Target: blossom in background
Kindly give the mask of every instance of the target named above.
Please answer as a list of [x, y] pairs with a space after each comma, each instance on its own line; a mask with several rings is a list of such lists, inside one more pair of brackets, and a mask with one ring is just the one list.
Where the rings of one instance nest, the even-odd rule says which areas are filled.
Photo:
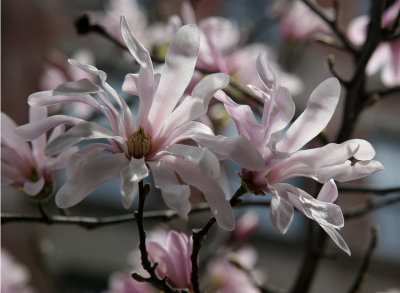
[[[94, 123], [71, 117], [50, 118], [20, 127], [17, 134], [30, 141], [56, 125], [66, 123], [74, 125], [70, 130], [50, 143], [45, 150], [48, 155], [53, 155], [69, 149], [73, 145], [83, 140], [104, 139], [110, 143], [91, 143], [73, 155], [67, 167], [68, 181], [57, 193], [56, 202], [59, 207], [67, 208], [78, 203], [104, 182], [117, 178], [121, 178], [121, 192], [123, 196], [123, 203], [126, 208], [130, 207], [137, 192], [139, 182], [148, 176], [151, 169], [155, 185], [159, 189], [167, 206], [178, 211], [181, 218], [186, 218], [190, 208], [189, 196], [190, 192], [189, 185], [194, 186], [202, 192], [221, 227], [230, 230], [234, 228], [234, 218], [232, 209], [226, 196], [216, 180], [220, 172], [219, 159], [231, 158], [243, 167], [261, 169], [263, 164], [261, 157], [245, 136], [231, 137], [215, 136], [209, 127], [193, 120], [197, 119], [207, 111], [208, 103], [215, 92], [228, 84], [228, 76], [221, 74], [208, 75], [196, 85], [191, 95], [186, 97], [177, 106], [192, 76], [196, 62], [199, 49], [199, 35], [197, 27], [193, 25], [184, 26], [175, 35], [170, 44], [162, 74], [154, 74], [153, 67], [148, 51], [132, 35], [124, 18], [121, 19], [122, 33], [129, 50], [140, 65], [140, 73], [127, 75], [123, 87], [126, 92], [139, 95], [140, 104], [136, 121], [126, 103], [120, 96], [106, 81], [106, 73], [90, 65], [83, 65], [71, 59], [72, 64], [91, 74], [98, 76], [99, 83], [94, 83], [87, 79], [63, 84], [52, 91], [45, 91], [31, 95], [28, 102], [33, 106], [42, 106], [65, 102], [80, 102], [88, 104], [101, 111], [111, 124], [111, 130]], [[186, 145], [179, 142], [193, 140], [197, 145]], [[119, 109], [112, 105], [110, 97], [114, 99]], [[102, 151], [107, 151], [111, 154], [98, 156]], [[90, 94], [97, 94], [101, 104]], [[178, 181], [176, 174], [180, 176], [184, 184]]]
[[[290, 4], [286, 1], [277, 1], [273, 6], [268, 8], [267, 14], [278, 18], [279, 20], [280, 33], [285, 42], [291, 44], [299, 42], [304, 42], [317, 33], [325, 33], [330, 32], [330, 28], [317, 14], [313, 13], [309, 7], [303, 2], [298, 0], [293, 0]], [[332, 14], [330, 10], [324, 10], [325, 14]]]
[[255, 233], [259, 226], [259, 218], [256, 212], [250, 210], [250, 211], [245, 212], [237, 221], [235, 230], [232, 233], [232, 238], [235, 242], [239, 243], [243, 243], [247, 242], [250, 238]]
[[[373, 147], [366, 141], [358, 139], [349, 140], [340, 144], [331, 143], [320, 148], [308, 149], [301, 149], [325, 128], [334, 113], [340, 94], [340, 85], [336, 78], [330, 78], [321, 83], [311, 94], [305, 110], [287, 130], [283, 135], [282, 132], [289, 124], [295, 112], [295, 106], [289, 94], [287, 89], [278, 85], [274, 73], [270, 68], [265, 53], [258, 58], [257, 69], [264, 86], [264, 90], [252, 86], [254, 93], [264, 99], [264, 111], [260, 125], [248, 105], [237, 105], [224, 92], [219, 92], [214, 96], [224, 103], [227, 110], [235, 122], [239, 133], [247, 137], [260, 152], [265, 162], [264, 170], [260, 171], [255, 171], [246, 168], [242, 168], [242, 178], [247, 184], [248, 188], [257, 194], [267, 192], [272, 195], [271, 206], [271, 220], [275, 228], [282, 233], [286, 232], [293, 218], [293, 206], [308, 217], [316, 221], [330, 236], [338, 246], [348, 253], [350, 252], [346, 244], [337, 231], [344, 225], [343, 217], [340, 207], [332, 203], [337, 199], [338, 192], [333, 179], [341, 182], [362, 178], [372, 173], [384, 169], [379, 162], [372, 160], [375, 154]], [[309, 177], [324, 184], [317, 199], [300, 189], [290, 184], [282, 182], [295, 177]]]
[[[64, 126], [60, 126], [54, 129], [48, 140], [45, 133], [34, 139], [31, 146], [16, 135], [14, 130], [18, 127], [13, 120], [5, 113], [1, 112], [1, 167], [2, 171], [1, 176], [1, 181], [2, 185], [8, 185], [22, 190], [31, 197], [36, 200], [44, 200], [53, 194], [54, 190], [53, 174], [55, 170], [65, 167], [67, 160], [78, 148], [72, 148], [55, 156], [45, 156], [45, 150], [46, 142], [53, 140], [64, 132]], [[34, 123], [47, 117], [47, 109], [43, 107], [30, 108], [30, 122]]]
[[253, 269], [257, 259], [257, 257], [255, 250], [249, 247], [245, 247], [235, 252], [224, 250], [219, 251], [216, 258], [210, 261], [207, 265], [206, 275], [202, 281], [203, 286], [206, 292], [213, 293], [240, 293], [244, 292], [249, 293], [257, 293], [261, 291], [254, 284], [258, 279], [257, 272]]
[[[48, 90], [56, 88], [59, 85], [66, 82], [86, 78], [93, 79], [93, 76], [69, 64], [67, 60], [66, 56], [57, 51], [52, 51], [48, 57], [48, 62], [45, 64], [44, 71], [40, 79], [40, 83], [42, 90]], [[52, 113], [62, 112], [85, 119], [89, 118], [93, 114], [95, 109], [88, 105], [81, 103], [70, 103], [65, 105], [61, 110], [61, 104], [50, 107], [49, 111]], [[89, 64], [93, 64], [94, 58], [93, 54], [87, 50], [81, 50], [76, 52], [73, 56], [74, 59], [81, 63]]]
[[191, 288], [191, 277], [192, 265], [191, 261], [192, 247], [192, 240], [183, 233], [179, 233], [172, 230], [167, 233], [159, 236], [153, 237], [146, 244], [150, 260], [154, 263], [158, 263], [156, 270], [157, 275], [161, 278], [167, 276], [170, 285], [175, 288]]
[[[381, 81], [387, 86], [393, 86], [400, 85], [400, 39], [396, 37], [393, 41], [380, 43], [371, 57], [366, 67], [367, 74], [371, 75], [381, 70]], [[355, 44], [360, 46], [363, 45], [366, 39], [369, 21], [369, 15], [364, 15], [354, 19], [349, 25], [348, 32], [349, 39]], [[382, 17], [382, 28], [390, 28], [392, 27], [400, 9], [400, 0], [398, 0], [388, 8], [384, 13]]]
[[[259, 85], [259, 79], [256, 71], [254, 67], [248, 66], [249, 63], [254, 63], [258, 55], [263, 52], [268, 51], [272, 53], [270, 48], [264, 44], [259, 43], [255, 43], [244, 46], [240, 44], [240, 31], [238, 25], [225, 17], [208, 17], [198, 22], [200, 33], [200, 51], [196, 66], [196, 69], [207, 72], [220, 72], [228, 74], [241, 84], [246, 85], [249, 83], [255, 85]], [[170, 22], [176, 31], [184, 24], [196, 24], [196, 19], [194, 10], [189, 1], [183, 1], [181, 8], [181, 17], [175, 15], [171, 17]], [[293, 95], [299, 94], [302, 90], [302, 82], [297, 76], [284, 72], [276, 62], [270, 64], [281, 80], [285, 82]], [[194, 76], [196, 83], [200, 78], [198, 75]]]
[[109, 279], [109, 286], [108, 290], [103, 293], [155, 293], [157, 292], [149, 283], [145, 282], [141, 282], [137, 281], [132, 278], [131, 273], [125, 272], [116, 272], [111, 275]]
[[7, 251], [3, 247], [1, 250], [1, 293], [34, 293], [33, 287], [29, 286], [30, 277], [30, 273], [26, 267], [16, 261], [12, 255]]

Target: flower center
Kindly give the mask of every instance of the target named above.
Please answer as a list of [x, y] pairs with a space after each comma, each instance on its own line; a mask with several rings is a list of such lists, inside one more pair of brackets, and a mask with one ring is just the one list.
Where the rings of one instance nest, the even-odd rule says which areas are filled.
[[127, 143], [128, 147], [129, 154], [134, 157], [136, 158], [140, 158], [150, 153], [152, 148], [152, 136], [144, 131], [143, 127], [139, 126], [138, 130], [132, 134], [129, 138]]

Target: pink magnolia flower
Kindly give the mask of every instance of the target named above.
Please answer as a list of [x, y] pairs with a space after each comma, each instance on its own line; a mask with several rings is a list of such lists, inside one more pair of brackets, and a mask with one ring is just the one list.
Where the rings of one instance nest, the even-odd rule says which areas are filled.
[[29, 286], [30, 277], [30, 273], [26, 267], [16, 261], [12, 255], [2, 248], [1, 251], [1, 293], [34, 293], [33, 287]]
[[[106, 81], [106, 73], [90, 65], [83, 65], [71, 59], [72, 64], [98, 77], [99, 82], [96, 84], [86, 79], [61, 85], [53, 91], [40, 92], [30, 96], [29, 103], [34, 106], [47, 105], [56, 103], [78, 101], [91, 105], [101, 111], [107, 118], [111, 126], [111, 130], [94, 123], [67, 116], [45, 119], [34, 124], [19, 127], [18, 134], [25, 139], [32, 139], [58, 124], [68, 123], [76, 126], [49, 144], [46, 150], [47, 154], [52, 155], [63, 151], [83, 140], [104, 139], [110, 143], [92, 143], [78, 151], [71, 159], [67, 169], [69, 180], [56, 194], [56, 202], [59, 207], [69, 207], [78, 203], [103, 183], [115, 178], [120, 178], [124, 207], [130, 207], [137, 192], [138, 182], [147, 177], [151, 169], [156, 187], [160, 189], [165, 203], [171, 208], [177, 210], [181, 217], [186, 218], [190, 208], [189, 196], [190, 192], [189, 185], [194, 186], [202, 192], [221, 227], [230, 230], [234, 228], [234, 218], [232, 209], [222, 189], [216, 180], [220, 172], [219, 159], [230, 158], [246, 168], [259, 169], [263, 165], [260, 155], [245, 136], [231, 137], [215, 136], [209, 127], [193, 120], [197, 119], [206, 112], [209, 101], [215, 92], [228, 84], [228, 77], [223, 74], [215, 74], [207, 76], [195, 86], [191, 95], [186, 97], [178, 104], [193, 74], [199, 49], [199, 34], [195, 25], [183, 26], [175, 35], [171, 42], [166, 58], [166, 63], [161, 74], [154, 74], [153, 67], [148, 51], [132, 35], [124, 18], [121, 22], [123, 36], [131, 53], [140, 65], [140, 73], [127, 75], [123, 88], [127, 91], [138, 92], [140, 103], [136, 121], [126, 103]], [[196, 145], [181, 144], [191, 139]], [[89, 94], [97, 94], [101, 104]], [[110, 96], [117, 103], [118, 109], [111, 103]], [[108, 151], [108, 155], [98, 156], [102, 151]], [[179, 183], [176, 173], [181, 178], [184, 184]]]
[[[400, 39], [398, 38], [390, 42], [386, 42], [382, 43], [378, 46], [368, 62], [366, 70], [369, 75], [372, 75], [382, 69], [381, 74], [382, 82], [387, 86], [391, 86], [400, 85]], [[357, 45], [361, 45], [365, 42], [369, 21], [369, 16], [364, 15], [354, 19], [350, 24], [348, 30], [348, 37]], [[388, 8], [384, 13], [382, 17], [382, 28], [390, 28], [395, 20], [400, 9], [400, 0], [398, 0]]]
[[[240, 293], [244, 292], [249, 293], [256, 293], [261, 292], [255, 286], [253, 281], [251, 279], [257, 257], [255, 250], [247, 247], [235, 252], [223, 251], [219, 253], [218, 258], [211, 260], [207, 267], [207, 273], [203, 281], [206, 292], [213, 293]], [[232, 263], [234, 262], [242, 267], [242, 269]]]
[[150, 259], [153, 263], [158, 263], [156, 271], [159, 277], [162, 278], [166, 276], [168, 277], [168, 281], [173, 288], [191, 288], [191, 278], [192, 264], [190, 259], [192, 252], [192, 239], [187, 237], [184, 233], [179, 233], [172, 230], [166, 234], [166, 237], [156, 237], [146, 243], [147, 248]]
[[[286, 1], [278, 1], [272, 7], [268, 13], [278, 17], [281, 35], [286, 42], [291, 43], [308, 40], [312, 36], [317, 33], [325, 33], [330, 31], [329, 26], [305, 4], [301, 1], [295, 0], [290, 4]], [[330, 14], [331, 11], [325, 9], [325, 13]]]
[[109, 279], [109, 289], [104, 293], [154, 293], [158, 292], [148, 283], [144, 282], [139, 282], [133, 279], [130, 273], [126, 272], [116, 272], [111, 275]]
[[[334, 204], [338, 194], [336, 186], [333, 179], [342, 182], [364, 177], [383, 168], [379, 162], [372, 160], [375, 154], [373, 147], [366, 141], [358, 139], [349, 140], [340, 144], [331, 143], [323, 147], [311, 149], [301, 149], [325, 128], [334, 112], [340, 95], [340, 85], [336, 78], [330, 78], [321, 83], [311, 94], [306, 109], [288, 129], [282, 136], [282, 131], [288, 126], [294, 114], [295, 106], [286, 88], [279, 86], [264, 54], [259, 57], [257, 63], [257, 69], [264, 86], [264, 90], [252, 86], [255, 93], [264, 99], [264, 111], [260, 125], [248, 105], [238, 105], [222, 92], [218, 92], [215, 97], [222, 101], [236, 124], [239, 134], [246, 136], [260, 152], [265, 162], [264, 169], [260, 171], [256, 171], [246, 168], [242, 169], [242, 178], [254, 193], [268, 192], [272, 195], [271, 208], [271, 220], [275, 228], [282, 233], [286, 232], [292, 220], [294, 207], [316, 222], [325, 230], [338, 246], [348, 253], [349, 249], [337, 231], [344, 225], [343, 217], [340, 207]], [[282, 182], [295, 177], [309, 177], [324, 184], [316, 199], [304, 191], [292, 185]]]
[[232, 234], [232, 239], [237, 242], [243, 243], [245, 242], [255, 233], [259, 226], [259, 218], [256, 212], [252, 211], [248, 211], [242, 215], [237, 222], [236, 227]]
[[[1, 167], [2, 171], [1, 176], [2, 185], [7, 185], [21, 189], [33, 199], [40, 200], [44, 200], [53, 194], [54, 185], [53, 180], [53, 174], [55, 170], [65, 167], [67, 160], [78, 148], [72, 148], [55, 156], [46, 156], [44, 152], [47, 141], [53, 141], [55, 139], [64, 132], [64, 126], [55, 128], [48, 140], [45, 133], [39, 136], [33, 140], [31, 146], [16, 135], [14, 130], [18, 127], [13, 120], [1, 111]], [[48, 116], [46, 107], [30, 107], [30, 122], [34, 123]]]
[[[244, 85], [249, 83], [255, 85], [259, 83], [257, 72], [253, 67], [249, 67], [248, 64], [256, 61], [257, 56], [266, 51], [272, 52], [265, 44], [255, 43], [244, 46], [240, 45], [240, 31], [237, 24], [228, 19], [221, 17], [209, 17], [202, 20], [198, 23], [200, 32], [200, 50], [196, 68], [202, 70], [209, 72], [220, 72], [228, 74], [234, 77], [240, 83]], [[181, 8], [181, 18], [175, 15], [169, 21], [176, 30], [184, 24], [196, 24], [195, 12], [189, 1], [183, 1]], [[292, 94], [299, 94], [302, 90], [302, 82], [295, 75], [284, 72], [275, 61], [271, 65], [281, 80], [285, 81]]]

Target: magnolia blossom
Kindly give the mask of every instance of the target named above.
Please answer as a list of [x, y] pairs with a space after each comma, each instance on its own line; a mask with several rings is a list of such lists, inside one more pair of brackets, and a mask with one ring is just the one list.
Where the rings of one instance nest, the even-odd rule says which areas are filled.
[[154, 263], [158, 263], [156, 270], [157, 275], [161, 278], [168, 276], [168, 281], [173, 288], [191, 288], [191, 277], [192, 265], [191, 261], [192, 247], [192, 239], [187, 237], [184, 233], [179, 233], [175, 231], [171, 230], [163, 238], [161, 235], [157, 237], [153, 237], [153, 240], [147, 241], [146, 245], [150, 260]]
[[[238, 25], [225, 17], [208, 17], [198, 22], [200, 33], [200, 51], [196, 66], [197, 69], [209, 72], [222, 72], [234, 77], [238, 82], [244, 85], [249, 83], [257, 85], [259, 81], [256, 70], [247, 64], [255, 62], [258, 55], [265, 51], [273, 52], [265, 44], [255, 43], [244, 46], [240, 45], [240, 31]], [[183, 1], [181, 8], [181, 17], [175, 15], [170, 18], [170, 23], [176, 30], [184, 24], [196, 24], [196, 19], [194, 10], [189, 1]], [[286, 82], [292, 94], [299, 94], [302, 90], [302, 83], [299, 78], [282, 70], [276, 62], [271, 65], [281, 80]], [[195, 76], [195, 82], [199, 81], [199, 77]]]
[[149, 283], [145, 282], [141, 282], [137, 281], [132, 278], [131, 273], [125, 272], [116, 272], [111, 275], [109, 279], [109, 289], [105, 293], [155, 293], [157, 292]]
[[240, 293], [244, 292], [249, 293], [256, 293], [261, 292], [255, 286], [251, 278], [257, 278], [254, 268], [257, 259], [257, 255], [253, 248], [246, 247], [236, 252], [224, 251], [220, 251], [217, 258], [208, 263], [207, 268], [207, 273], [203, 281], [206, 292], [213, 293]]
[[[358, 139], [349, 140], [340, 144], [331, 143], [320, 148], [308, 149], [302, 149], [307, 143], [324, 129], [334, 113], [340, 94], [340, 85], [336, 78], [330, 78], [321, 83], [311, 94], [306, 109], [288, 129], [285, 133], [281, 133], [289, 124], [294, 114], [295, 106], [286, 88], [279, 86], [264, 54], [259, 57], [257, 63], [257, 69], [264, 86], [264, 90], [252, 86], [254, 93], [264, 99], [264, 111], [260, 125], [248, 105], [238, 105], [222, 92], [217, 92], [216, 97], [224, 103], [227, 110], [235, 122], [239, 133], [247, 137], [260, 152], [265, 162], [264, 169], [260, 171], [256, 171], [246, 168], [242, 169], [242, 178], [253, 193], [262, 193], [267, 192], [272, 195], [271, 208], [271, 220], [275, 228], [282, 233], [286, 232], [293, 218], [293, 206], [308, 217], [316, 221], [329, 235], [338, 246], [348, 253], [349, 249], [337, 231], [343, 226], [344, 222], [340, 207], [332, 203], [337, 199], [338, 192], [333, 179], [342, 182], [362, 178], [372, 173], [384, 169], [379, 162], [372, 160], [375, 154], [373, 147], [366, 141]], [[304, 191], [290, 184], [284, 182], [293, 177], [309, 177], [324, 184], [316, 199]]]
[[248, 211], [242, 215], [237, 222], [236, 227], [232, 234], [232, 239], [237, 242], [242, 243], [246, 242], [251, 236], [255, 233], [259, 226], [259, 218], [256, 212], [252, 211]]
[[2, 247], [1, 252], [1, 293], [32, 293], [35, 291], [29, 285], [30, 277], [30, 273], [26, 267], [16, 261], [12, 255], [4, 249]]
[[[304, 3], [298, 0], [293, 0], [290, 5], [287, 1], [278, 1], [269, 9], [267, 13], [278, 17], [279, 19], [280, 32], [284, 40], [289, 43], [293, 43], [301, 41], [305, 41], [315, 34], [329, 32], [330, 30], [329, 26], [316, 14], [312, 12], [310, 8]], [[331, 11], [325, 9], [325, 14], [331, 14]]]
[[[14, 130], [18, 127], [13, 120], [1, 111], [1, 170], [2, 168], [1, 179], [2, 185], [12, 186], [22, 190], [34, 199], [39, 200], [44, 200], [52, 195], [54, 187], [53, 178], [53, 174], [55, 170], [65, 167], [67, 160], [78, 148], [72, 148], [61, 153], [56, 156], [46, 156], [45, 151], [46, 141], [50, 142], [64, 133], [64, 126], [60, 126], [54, 129], [48, 140], [47, 140], [45, 132], [33, 140], [31, 146], [16, 135]], [[47, 110], [44, 106], [43, 107], [30, 108], [30, 122], [35, 123], [47, 117]]]
[[[373, 74], [382, 69], [381, 74], [382, 82], [387, 86], [391, 86], [400, 85], [400, 39], [396, 37], [393, 41], [380, 43], [371, 57], [366, 68], [368, 74]], [[364, 15], [354, 19], [350, 24], [348, 30], [348, 37], [357, 45], [362, 45], [366, 40], [369, 21], [369, 16]], [[382, 17], [382, 28], [391, 28], [400, 10], [400, 0], [398, 0], [388, 8], [384, 13]]]
[[[191, 95], [181, 98], [192, 76], [196, 62], [199, 49], [199, 30], [193, 25], [184, 26], [174, 36], [167, 52], [165, 65], [161, 74], [155, 74], [149, 53], [132, 35], [124, 18], [121, 23], [123, 37], [130, 51], [140, 66], [139, 74], [127, 74], [123, 87], [125, 91], [138, 94], [140, 101], [136, 122], [126, 103], [106, 81], [106, 73], [90, 65], [83, 65], [71, 59], [70, 63], [98, 77], [98, 82], [94, 83], [86, 79], [61, 85], [53, 91], [40, 92], [30, 96], [29, 103], [33, 106], [40, 106], [58, 103], [79, 101], [90, 105], [101, 111], [111, 124], [111, 130], [94, 123], [68, 116], [52, 117], [19, 128], [18, 134], [25, 139], [32, 139], [58, 124], [68, 123], [75, 126], [47, 146], [46, 153], [52, 155], [62, 152], [82, 140], [104, 139], [110, 143], [91, 143], [73, 155], [67, 167], [69, 180], [57, 193], [56, 202], [59, 207], [69, 207], [78, 203], [103, 183], [115, 178], [120, 178], [123, 203], [126, 208], [130, 208], [138, 189], [138, 182], [147, 177], [151, 170], [156, 187], [160, 189], [165, 203], [171, 208], [177, 210], [181, 217], [186, 218], [190, 208], [189, 196], [190, 192], [189, 185], [194, 186], [202, 192], [219, 224], [224, 228], [230, 230], [234, 228], [234, 218], [232, 209], [222, 189], [216, 180], [220, 172], [219, 159], [231, 158], [239, 164], [247, 168], [261, 169], [263, 164], [260, 155], [245, 136], [231, 137], [215, 136], [209, 127], [194, 120], [206, 113], [209, 101], [215, 92], [228, 84], [228, 76], [221, 74], [209, 75], [196, 85]], [[97, 94], [101, 104], [91, 95]], [[117, 104], [118, 110], [111, 102], [111, 97]], [[190, 140], [196, 144], [181, 144]], [[100, 157], [102, 151], [111, 153]], [[176, 173], [184, 183], [179, 182]]]

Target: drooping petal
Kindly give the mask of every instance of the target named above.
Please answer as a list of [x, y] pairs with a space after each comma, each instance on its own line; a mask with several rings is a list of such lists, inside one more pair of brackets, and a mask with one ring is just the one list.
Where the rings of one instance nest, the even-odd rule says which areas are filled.
[[35, 139], [45, 133], [51, 129], [56, 127], [59, 125], [64, 124], [73, 126], [81, 124], [87, 121], [82, 119], [69, 116], [61, 115], [54, 115], [41, 120], [20, 126], [15, 129], [15, 133], [24, 140], [30, 141]]
[[149, 175], [149, 171], [145, 163], [144, 157], [137, 159], [132, 157], [129, 164], [121, 169], [120, 175], [121, 181], [121, 187], [122, 201], [123, 205], [126, 209], [130, 208], [137, 193], [138, 189], [138, 182], [142, 180]]
[[243, 136], [230, 137], [209, 135], [201, 133], [196, 133], [189, 137], [200, 145], [207, 148], [212, 152], [221, 160], [230, 158], [241, 166], [249, 170], [260, 170], [265, 167], [265, 163], [261, 155], [256, 148], [252, 145], [248, 139]]
[[166, 156], [165, 159], [170, 166], [174, 169], [186, 184], [194, 186], [202, 192], [210, 207], [210, 208], [218, 223], [224, 230], [234, 230], [235, 222], [232, 208], [222, 189], [214, 179], [203, 175], [199, 169], [191, 162], [179, 158], [173, 157], [168, 158]]
[[97, 157], [83, 165], [61, 188], [56, 195], [56, 203], [59, 208], [68, 208], [75, 205], [84, 199], [88, 195], [95, 190], [101, 185], [106, 182], [114, 179], [119, 178], [121, 169], [130, 163], [123, 152], [122, 153], [114, 154]]
[[122, 144], [123, 142], [122, 138], [118, 136], [115, 136], [113, 132], [95, 123], [91, 122], [87, 122], [82, 124], [81, 124], [74, 127], [62, 135], [59, 136], [47, 145], [45, 153], [49, 156], [60, 153], [66, 150], [70, 147], [84, 140], [101, 139], [112, 139], [118, 141]]
[[161, 74], [160, 80], [149, 114], [149, 120], [153, 122], [153, 135], [157, 134], [161, 128], [164, 122], [173, 110], [184, 92], [192, 77], [197, 59], [199, 48], [199, 33], [197, 27], [194, 25], [186, 25], [179, 29], [177, 33], [174, 36], [169, 46], [165, 61], [165, 65]]
[[190, 193], [190, 189], [188, 185], [184, 185], [179, 183], [173, 170], [169, 167], [167, 163], [163, 161], [159, 161], [155, 162], [148, 162], [154, 179], [155, 186], [161, 190], [161, 194], [166, 205], [170, 208], [178, 212], [178, 214], [182, 219], [187, 220], [188, 216], [191, 206], [189, 199]]
[[334, 229], [330, 227], [322, 225], [320, 225], [335, 243], [335, 244], [350, 256], [351, 254], [351, 252], [348, 246], [345, 241], [338, 232]]
[[335, 202], [338, 196], [338, 190], [336, 185], [333, 179], [331, 179], [323, 185], [318, 195], [317, 200], [324, 202], [328, 202], [331, 203]]
[[293, 219], [294, 214], [294, 210], [293, 205], [282, 197], [281, 194], [277, 193], [272, 196], [270, 210], [270, 216], [272, 224], [279, 233], [284, 234], [286, 233]]
[[278, 142], [277, 149], [282, 152], [288, 152], [290, 153], [298, 150], [302, 147], [323, 130], [330, 120], [334, 112], [339, 99], [340, 91], [340, 82], [335, 78], [329, 78], [321, 83], [311, 94], [305, 110], [291, 126], [285, 134], [281, 141]]
[[59, 103], [80, 102], [94, 107], [100, 110], [100, 106], [96, 100], [92, 96], [88, 95], [81, 95], [83, 96], [77, 95], [70, 96], [62, 95], [58, 95], [54, 96], [51, 91], [41, 91], [43, 92], [38, 92], [31, 94], [28, 98], [28, 104], [33, 107], [54, 105]]
[[218, 178], [220, 174], [220, 166], [219, 161], [215, 154], [206, 148], [199, 147], [179, 144], [174, 144], [165, 148], [165, 152], [166, 154], [175, 156], [191, 162], [195, 164], [203, 174], [205, 176], [210, 176], [214, 178]]
[[24, 188], [24, 192], [31, 196], [34, 196], [38, 194], [42, 189], [45, 183], [45, 181], [43, 177], [40, 177], [38, 181], [34, 182], [30, 181], [25, 181], [23, 188]]
[[265, 52], [264, 51], [257, 59], [256, 66], [259, 77], [262, 82], [266, 88], [267, 88], [269, 93], [273, 92], [276, 86], [276, 78], [275, 74], [271, 68], [269, 64], [267, 56]]

